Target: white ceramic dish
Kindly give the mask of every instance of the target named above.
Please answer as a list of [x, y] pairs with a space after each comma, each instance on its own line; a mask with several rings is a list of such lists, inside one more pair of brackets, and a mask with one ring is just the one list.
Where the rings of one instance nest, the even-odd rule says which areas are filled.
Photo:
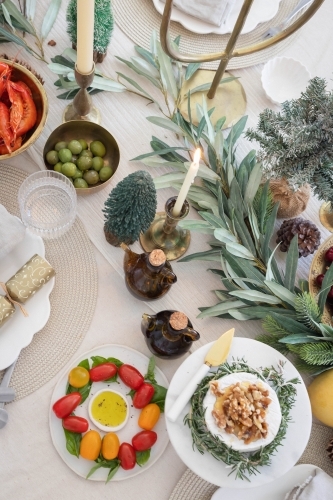
[[300, 62], [292, 58], [282, 57], [277, 57], [268, 61], [264, 66], [261, 77], [262, 85], [267, 97], [275, 104], [281, 104], [287, 100], [299, 98], [301, 93], [305, 90], [311, 77], [310, 73], [306, 67]]
[[[236, 479], [223, 462], [217, 460], [208, 453], [201, 455], [198, 450], [193, 449], [190, 429], [182, 423], [190, 408], [190, 403], [188, 403], [174, 424], [167, 419], [167, 428], [171, 442], [182, 461], [196, 474], [205, 480], [220, 487], [225, 487], [233, 489], [252, 488], [271, 482], [283, 475], [294, 466], [304, 451], [310, 435], [312, 423], [311, 408], [306, 388], [296, 368], [282, 355], [274, 349], [264, 344], [251, 339], [241, 338], [234, 338], [228, 360], [230, 362], [235, 359], [244, 357], [247, 363], [253, 368], [266, 367], [272, 365], [276, 367], [281, 360], [285, 362], [284, 369], [284, 375], [286, 380], [298, 377], [302, 383], [296, 385], [297, 391], [296, 402], [290, 414], [292, 422], [289, 424], [286, 436], [283, 443], [272, 457], [270, 466], [260, 467], [260, 474], [252, 475], [249, 482]], [[171, 381], [166, 400], [166, 414], [171, 407], [178, 395], [204, 361], [204, 357], [213, 343], [209, 343], [196, 351], [185, 360], [183, 364], [179, 367]]]
[[[172, 10], [171, 19], [173, 21], [177, 21], [190, 31], [200, 34], [210, 34], [208, 33], [224, 34], [231, 33], [236, 21], [242, 5], [243, 5], [243, 0], [235, 0], [235, 1], [222, 25], [218, 27], [194, 17], [191, 16], [174, 6]], [[248, 33], [254, 30], [258, 24], [265, 22], [271, 19], [277, 14], [281, 0], [254, 0], [252, 7], [242, 31], [242, 35]], [[157, 11], [161, 14], [163, 14], [165, 4], [160, 0], [152, 0]]]
[[[254, 488], [246, 491], [246, 500], [283, 500], [288, 492], [296, 485], [304, 482], [314, 470], [319, 468], [310, 464], [301, 464], [295, 466], [283, 476], [269, 484]], [[227, 488], [220, 488], [215, 492], [211, 498], [211, 500], [244, 500], [244, 489], [239, 490]]]
[[[52, 410], [53, 403], [65, 395], [68, 379], [68, 373], [73, 367], [77, 366], [80, 361], [95, 355], [106, 357], [113, 357], [118, 359], [125, 363], [135, 366], [143, 375], [147, 373], [149, 359], [141, 353], [128, 347], [119, 345], [107, 344], [93, 349], [80, 355], [66, 366], [59, 376], [59, 380], [53, 392], [51, 400], [49, 417], [51, 437], [54, 445], [60, 456], [70, 469], [80, 476], [85, 478], [95, 462], [73, 456], [67, 452], [64, 433], [62, 426], [61, 420], [56, 417]], [[144, 466], [140, 467], [137, 465], [131, 470], [125, 470], [120, 467], [111, 481], [124, 480], [137, 475], [145, 471], [154, 464], [163, 453], [167, 445], [169, 440], [166, 428], [164, 413], [162, 414], [154, 429], [158, 436], [157, 441], [151, 450], [151, 455], [149, 460]], [[140, 410], [130, 407], [130, 415], [127, 425], [117, 433], [120, 442], [131, 442], [132, 437], [142, 430], [137, 424]], [[75, 410], [75, 415], [87, 418], [90, 424], [89, 428], [97, 430], [102, 433], [89, 421], [88, 408], [90, 397], [94, 395], [98, 390], [113, 385], [102, 382], [94, 382], [90, 391], [90, 395], [84, 403]], [[108, 473], [108, 469], [98, 469], [88, 480], [97, 481], [105, 481]], [[155, 372], [157, 383], [168, 388], [168, 382], [162, 371], [156, 367]], [[129, 387], [124, 384], [120, 379], [116, 385], [116, 390], [125, 395], [130, 391]]]
[[[53, 277], [32, 298], [28, 300], [24, 306], [30, 316], [25, 317], [18, 308], [11, 318], [0, 328], [0, 370], [5, 369], [15, 361], [23, 348], [30, 344], [34, 334], [42, 329], [47, 322], [50, 315], [50, 305], [49, 296], [53, 288], [56, 279]], [[33, 234], [27, 229], [25, 237], [19, 244], [15, 246], [11, 253], [0, 260], [0, 276], [1, 281], [6, 282], [17, 271], [36, 253], [45, 258], [45, 248], [42, 238]]]
[[[96, 427], [105, 432], [116, 432], [123, 428], [126, 424], [128, 420], [129, 416], [129, 404], [128, 400], [125, 395], [124, 395], [118, 391], [114, 390], [110, 388], [102, 388], [100, 391], [96, 392], [92, 398], [90, 398], [89, 403], [88, 409], [89, 417], [91, 421]], [[127, 410], [125, 419], [121, 424], [111, 427], [110, 425], [109, 427], [102, 424], [97, 420], [94, 417], [92, 413], [92, 406], [93, 402], [98, 395], [107, 392], [117, 394], [126, 404]]]

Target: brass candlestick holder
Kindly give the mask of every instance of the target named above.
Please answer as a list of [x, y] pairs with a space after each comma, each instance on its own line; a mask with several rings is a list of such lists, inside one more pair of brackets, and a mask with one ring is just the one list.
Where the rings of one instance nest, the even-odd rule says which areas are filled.
[[145, 252], [150, 252], [155, 249], [162, 249], [166, 256], [167, 260], [171, 261], [179, 258], [185, 253], [189, 246], [191, 237], [190, 236], [190, 231], [183, 229], [178, 226], [178, 222], [186, 217], [189, 212], [189, 204], [186, 199], [184, 203], [180, 215], [176, 217], [171, 213], [178, 197], [172, 197], [167, 200], [165, 207], [165, 212], [158, 212], [156, 215], [154, 220], [148, 230], [140, 235], [140, 243]]
[[78, 84], [80, 89], [74, 98], [72, 103], [66, 107], [63, 116], [63, 122], [75, 120], [84, 120], [100, 124], [101, 119], [99, 110], [92, 105], [92, 99], [87, 89], [91, 84], [94, 77], [95, 65], [94, 63], [91, 73], [87, 74], [81, 74], [75, 65], [75, 79]]
[[[314, 0], [298, 19], [275, 35], [248, 46], [237, 48], [236, 45], [254, 0], [244, 0], [237, 19], [228, 41], [225, 49], [220, 52], [204, 54], [181, 53], [172, 41], [169, 35], [169, 28], [173, 4], [173, 0], [166, 0], [161, 23], [160, 32], [161, 45], [165, 53], [174, 60], [186, 63], [215, 61], [219, 59], [220, 63], [212, 81], [209, 70], [198, 70], [195, 74], [195, 79], [185, 83], [181, 94], [186, 97], [189, 87], [193, 88], [201, 84], [211, 82], [211, 86], [208, 92], [198, 92], [191, 97], [191, 112], [193, 122], [197, 124], [196, 107], [197, 102], [201, 103], [203, 94], [208, 100], [208, 109], [215, 108], [214, 115], [218, 118], [227, 116], [226, 125], [230, 125], [236, 121], [244, 114], [246, 107], [246, 97], [243, 88], [237, 80], [225, 84], [219, 89], [220, 83], [229, 62], [234, 57], [241, 57], [267, 48], [289, 37], [307, 22], [324, 2], [324, 0]], [[180, 111], [186, 115], [187, 103], [185, 98]]]

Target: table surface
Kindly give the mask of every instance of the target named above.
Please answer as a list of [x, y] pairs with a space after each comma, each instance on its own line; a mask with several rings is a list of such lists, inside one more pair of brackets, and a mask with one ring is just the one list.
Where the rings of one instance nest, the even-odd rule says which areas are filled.
[[[8, 406], [9, 422], [0, 432], [0, 499], [59, 499], [118, 498], [146, 500], [167, 499], [186, 468], [170, 444], [161, 458], [149, 470], [129, 480], [107, 484], [87, 481], [75, 475], [63, 462], [52, 445], [49, 428], [48, 416], [51, 394], [59, 377], [55, 377], [44, 386], [27, 397]], [[102, 208], [110, 190], [106, 188], [97, 194], [78, 198], [78, 213], [94, 246], [98, 269], [98, 299], [95, 314], [89, 330], [75, 356], [104, 343], [123, 344], [149, 355], [140, 330], [142, 312], [153, 313], [165, 309], [177, 309], [185, 312], [201, 335], [201, 339], [194, 344], [192, 350], [214, 340], [230, 327], [235, 326], [237, 336], [254, 338], [261, 327], [259, 321], [243, 322], [213, 318], [197, 320], [198, 306], [213, 305], [215, 301], [212, 291], [221, 287], [218, 278], [207, 271], [208, 265], [202, 262], [172, 264], [179, 280], [166, 297], [158, 301], [145, 303], [135, 299], [126, 290], [122, 271], [123, 251], [109, 245], [104, 238]], [[102, 112], [102, 125], [110, 131], [119, 143], [121, 158], [119, 167], [114, 177], [111, 188], [130, 172], [146, 168], [138, 162], [129, 162], [132, 158], [150, 150], [149, 143], [153, 134], [168, 142], [176, 144], [172, 133], [157, 128], [146, 120], [146, 116], [159, 115], [158, 110], [136, 95], [127, 93], [103, 93], [93, 96], [94, 103]], [[331, 89], [333, 62], [332, 56], [333, 36], [331, 22], [333, 11], [333, 0], [327, 0], [302, 30], [295, 42], [289, 46], [283, 55], [296, 58], [307, 66], [312, 76], [325, 77]], [[9, 55], [29, 62], [44, 78], [49, 101], [49, 116], [43, 132], [33, 147], [23, 154], [6, 162], [30, 173], [43, 168], [42, 150], [49, 135], [59, 124], [66, 102], [57, 99], [54, 84], [56, 77], [46, 66], [12, 44], [6, 44], [3, 50]], [[278, 109], [265, 97], [260, 78], [263, 65], [232, 71], [239, 77], [247, 96], [248, 125], [255, 126], [260, 111], [267, 107]], [[132, 42], [116, 25], [107, 57], [100, 67], [106, 75], [115, 77], [116, 70], [131, 74], [114, 56], [128, 58], [135, 54]], [[45, 46], [48, 60], [71, 45], [65, 32], [65, 9], [68, 2], [63, 2], [55, 24], [48, 38], [56, 41], [56, 47]], [[318, 218], [319, 201], [312, 198], [303, 216], [316, 222], [322, 231], [322, 240], [329, 235], [320, 224]], [[171, 361], [157, 360], [157, 364], [170, 380], [183, 359]], [[193, 253], [207, 248], [205, 237], [194, 232], [189, 251]], [[39, 29], [49, 2], [39, 2], [35, 24]], [[253, 145], [241, 138], [237, 155], [241, 158]], [[158, 191], [158, 208], [162, 210], [171, 190]], [[300, 274], [307, 276], [311, 260], [310, 256], [300, 263]], [[198, 216], [191, 208], [191, 219]], [[132, 249], [140, 251], [137, 243]]]

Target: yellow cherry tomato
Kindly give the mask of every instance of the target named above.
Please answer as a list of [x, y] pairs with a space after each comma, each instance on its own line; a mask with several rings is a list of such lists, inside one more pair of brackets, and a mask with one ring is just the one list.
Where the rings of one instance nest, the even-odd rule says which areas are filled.
[[80, 445], [80, 455], [84, 458], [90, 460], [96, 460], [100, 454], [102, 441], [99, 433], [94, 430], [90, 430], [83, 436]]
[[145, 430], [151, 430], [155, 425], [159, 419], [160, 415], [160, 409], [158, 405], [154, 403], [149, 404], [143, 408], [140, 414], [138, 422], [139, 427]]
[[110, 432], [103, 437], [102, 444], [102, 453], [103, 457], [107, 460], [111, 460], [117, 457], [120, 445], [119, 439], [116, 433]]
[[72, 386], [76, 388], [80, 388], [84, 386], [88, 383], [90, 378], [89, 371], [83, 367], [77, 366], [71, 370], [68, 377], [69, 383]]

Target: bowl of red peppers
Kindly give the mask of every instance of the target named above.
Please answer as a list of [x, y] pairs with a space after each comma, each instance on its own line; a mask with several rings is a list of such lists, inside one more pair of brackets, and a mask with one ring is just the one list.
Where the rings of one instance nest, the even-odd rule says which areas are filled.
[[0, 59], [0, 158], [3, 160], [18, 155], [30, 147], [37, 139], [41, 133], [46, 121], [48, 109], [47, 95], [40, 80], [26, 67], [21, 64], [5, 59]]

